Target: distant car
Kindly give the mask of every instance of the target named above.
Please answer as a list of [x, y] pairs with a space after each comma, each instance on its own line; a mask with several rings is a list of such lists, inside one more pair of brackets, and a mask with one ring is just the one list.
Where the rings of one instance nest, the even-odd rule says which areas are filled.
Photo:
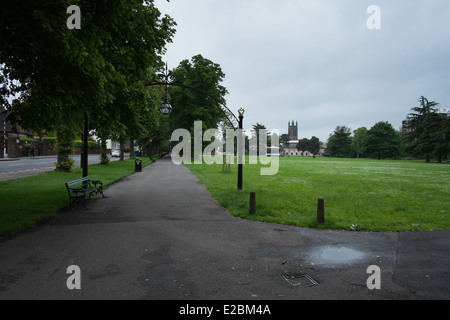
[[112, 157], [120, 157], [120, 150], [113, 150], [111, 154]]

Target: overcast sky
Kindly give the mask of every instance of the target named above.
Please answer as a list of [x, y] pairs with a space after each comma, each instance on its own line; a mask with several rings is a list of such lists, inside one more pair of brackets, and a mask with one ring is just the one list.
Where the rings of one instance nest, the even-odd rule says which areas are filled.
[[[364, 126], [370, 129], [377, 121], [388, 121], [397, 129], [421, 96], [440, 103], [442, 108], [450, 108], [450, 0], [219, 0], [155, 0], [155, 5], [162, 13], [171, 16], [178, 24], [173, 43], [168, 45], [165, 57], [170, 69], [175, 68], [183, 59], [189, 59], [198, 54], [219, 64], [226, 75], [223, 85], [228, 89], [227, 105], [236, 115], [238, 109], [242, 107], [246, 110], [244, 124], [246, 130], [258, 122], [270, 129], [279, 129], [281, 133], [287, 133], [288, 121], [299, 121], [299, 138], [310, 138], [314, 136], [325, 142], [337, 125], [346, 125], [353, 130]], [[380, 7], [381, 28], [372, 30], [367, 27], [367, 20], [373, 16], [366, 11], [371, 4]]]

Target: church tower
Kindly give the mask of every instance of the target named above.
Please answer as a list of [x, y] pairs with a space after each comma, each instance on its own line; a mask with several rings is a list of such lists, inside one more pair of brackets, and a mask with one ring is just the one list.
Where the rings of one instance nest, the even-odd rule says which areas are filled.
[[298, 140], [298, 120], [294, 125], [294, 121], [292, 121], [292, 124], [289, 120], [288, 127], [288, 131], [289, 139], [292, 140]]

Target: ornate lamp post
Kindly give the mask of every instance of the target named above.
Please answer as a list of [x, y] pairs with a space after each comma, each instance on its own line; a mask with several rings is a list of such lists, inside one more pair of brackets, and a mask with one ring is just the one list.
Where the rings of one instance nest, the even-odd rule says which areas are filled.
[[167, 62], [166, 63], [166, 67], [165, 74], [161, 75], [162, 78], [164, 78], [164, 82], [166, 86], [166, 90], [165, 93], [166, 93], [164, 102], [163, 103], [160, 108], [160, 112], [164, 115], [169, 115], [172, 109], [172, 107], [168, 99], [168, 92], [169, 80], [170, 76], [168, 71]]
[[169, 115], [172, 109], [172, 107], [169, 102], [167, 96], [166, 96], [165, 100], [161, 106], [160, 108], [160, 112], [164, 115]]

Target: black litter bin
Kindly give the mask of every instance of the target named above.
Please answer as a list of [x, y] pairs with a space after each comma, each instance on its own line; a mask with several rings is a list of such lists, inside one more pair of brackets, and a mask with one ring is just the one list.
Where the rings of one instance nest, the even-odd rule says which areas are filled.
[[142, 172], [142, 160], [140, 159], [135, 159], [135, 172]]

